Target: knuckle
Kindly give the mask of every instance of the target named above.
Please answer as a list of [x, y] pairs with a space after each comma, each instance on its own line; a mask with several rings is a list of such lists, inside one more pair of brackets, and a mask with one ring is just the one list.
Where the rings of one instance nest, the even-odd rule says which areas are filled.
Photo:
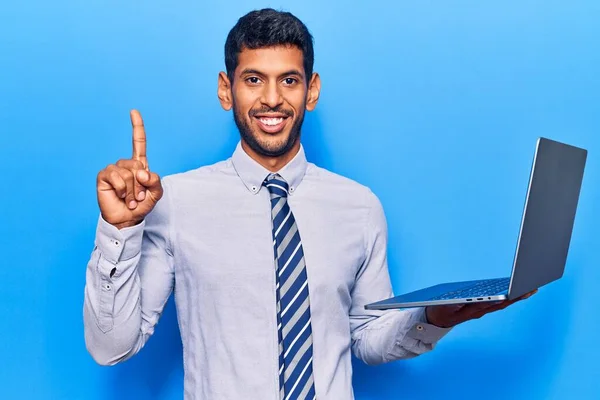
[[131, 170], [124, 168], [121, 171], [121, 176], [126, 180], [132, 180], [133, 178], [133, 174]]
[[119, 191], [123, 191], [126, 190], [126, 185], [122, 180], [118, 180], [118, 182], [117, 180], [113, 186]]
[[110, 179], [111, 183], [115, 188], [120, 189], [125, 187], [125, 185], [121, 177], [117, 171], [112, 171], [110, 174]]

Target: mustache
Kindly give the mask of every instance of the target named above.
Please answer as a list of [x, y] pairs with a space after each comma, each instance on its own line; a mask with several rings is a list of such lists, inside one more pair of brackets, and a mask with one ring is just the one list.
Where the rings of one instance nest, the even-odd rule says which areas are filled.
[[279, 113], [287, 116], [288, 117], [292, 117], [294, 113], [290, 110], [285, 109], [281, 106], [277, 106], [273, 108], [269, 107], [262, 107], [258, 109], [253, 109], [249, 111], [249, 116], [254, 117], [259, 114], [274, 113]]

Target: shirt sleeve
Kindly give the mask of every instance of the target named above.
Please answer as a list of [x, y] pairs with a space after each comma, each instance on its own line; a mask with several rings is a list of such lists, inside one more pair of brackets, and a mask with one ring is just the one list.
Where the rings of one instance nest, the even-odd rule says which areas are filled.
[[113, 365], [129, 358], [139, 352], [153, 332], [173, 288], [174, 282], [174, 274], [173, 259], [170, 240], [169, 207], [169, 191], [166, 183], [163, 179], [164, 195], [154, 208], [140, 224], [120, 230], [107, 222], [100, 216], [98, 221], [94, 248], [87, 266], [83, 313], [85, 343], [88, 351], [97, 363], [104, 365]]
[[370, 191], [369, 196], [371, 205], [367, 219], [365, 239], [365, 259], [358, 272], [352, 292], [352, 303], [350, 313], [350, 319], [352, 339], [352, 348], [355, 355], [366, 363], [372, 365], [383, 363], [395, 360], [411, 358], [432, 350], [436, 344], [451, 329], [438, 327], [427, 323], [423, 307], [399, 310], [365, 310], [364, 305], [394, 296], [393, 295], [387, 262], [387, 225], [382, 206], [378, 198]]

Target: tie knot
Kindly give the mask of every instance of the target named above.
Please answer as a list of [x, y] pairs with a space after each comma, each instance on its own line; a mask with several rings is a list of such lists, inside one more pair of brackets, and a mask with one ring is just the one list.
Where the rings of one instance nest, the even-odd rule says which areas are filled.
[[274, 196], [281, 197], [287, 197], [288, 193], [289, 187], [286, 181], [278, 174], [270, 174], [262, 184], [267, 187], [272, 197]]

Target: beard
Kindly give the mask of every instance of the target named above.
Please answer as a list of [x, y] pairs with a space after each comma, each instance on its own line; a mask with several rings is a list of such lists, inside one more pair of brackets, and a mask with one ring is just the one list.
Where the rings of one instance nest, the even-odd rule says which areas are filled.
[[[286, 140], [275, 144], [269, 143], [260, 139], [258, 134], [254, 131], [247, 120], [237, 108], [235, 101], [233, 101], [233, 108], [234, 120], [238, 128], [242, 140], [244, 140], [253, 151], [263, 156], [272, 157], [279, 157], [289, 152], [300, 137], [304, 116], [303, 111], [294, 122]], [[253, 118], [255, 114], [266, 113], [272, 112], [285, 114], [288, 118], [293, 118], [293, 112], [284, 109], [278, 106], [274, 108], [264, 107], [254, 110], [250, 110], [249, 117]]]

